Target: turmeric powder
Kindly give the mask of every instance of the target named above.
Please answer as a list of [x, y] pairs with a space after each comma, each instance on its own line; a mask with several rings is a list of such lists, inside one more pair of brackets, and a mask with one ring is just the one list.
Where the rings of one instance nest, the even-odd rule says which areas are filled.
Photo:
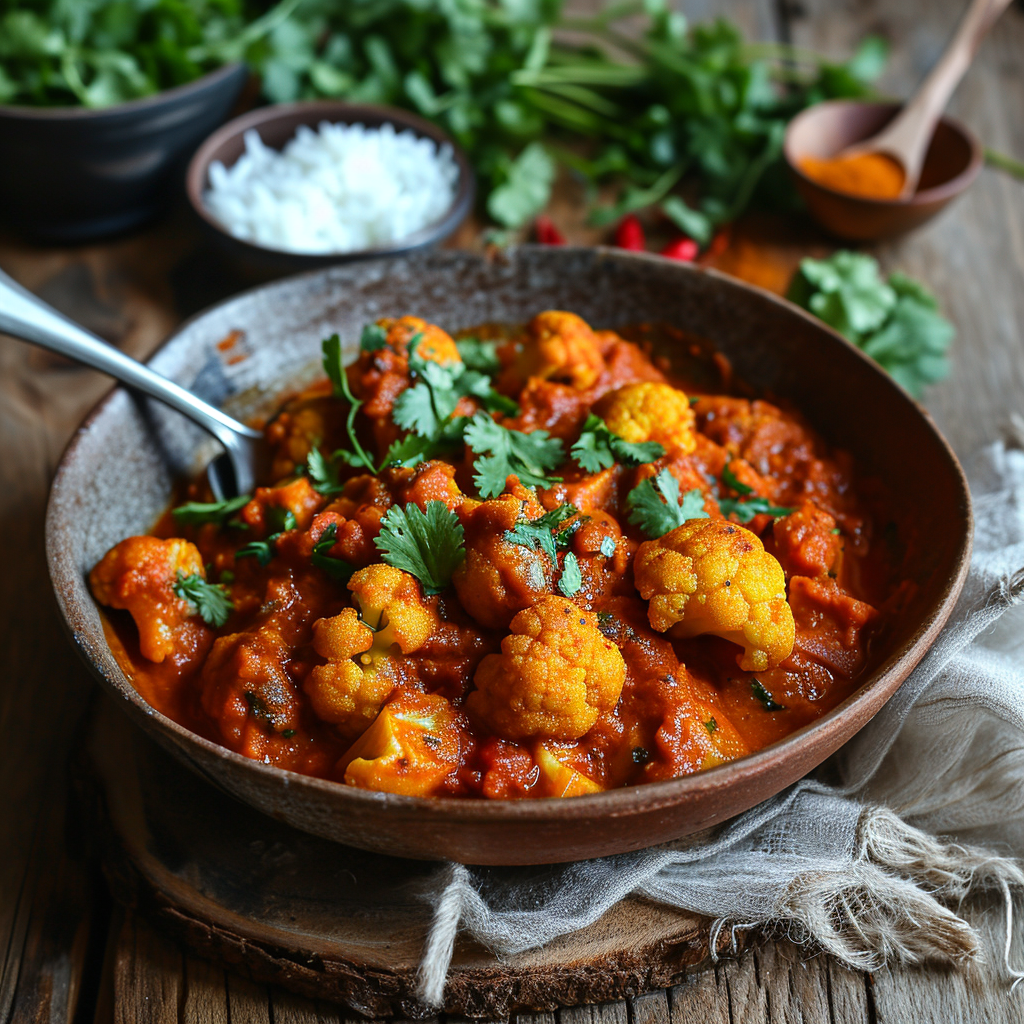
[[803, 173], [817, 183], [840, 192], [868, 199], [889, 200], [898, 198], [904, 182], [904, 170], [896, 160], [880, 152], [868, 152], [851, 156], [823, 159], [808, 155], [799, 159], [798, 166]]

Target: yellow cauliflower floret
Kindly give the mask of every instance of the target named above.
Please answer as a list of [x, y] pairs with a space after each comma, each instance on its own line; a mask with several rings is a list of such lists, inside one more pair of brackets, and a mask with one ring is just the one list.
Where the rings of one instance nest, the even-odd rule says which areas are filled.
[[348, 582], [358, 609], [349, 608], [334, 617], [319, 620], [314, 625], [314, 650], [328, 662], [312, 670], [305, 684], [314, 712], [323, 720], [335, 724], [344, 735], [356, 736], [369, 726], [399, 681], [393, 654], [395, 647], [405, 655], [421, 647], [440, 624], [435, 611], [424, 604], [419, 585], [412, 576], [391, 566], [376, 564], [357, 571]]
[[421, 335], [415, 351], [421, 358], [443, 364], [463, 362], [453, 339], [442, 329], [418, 317], [406, 316], [397, 319], [387, 318], [376, 321], [386, 332], [386, 343], [401, 355], [407, 354], [409, 342], [417, 335]]
[[348, 586], [360, 611], [362, 620], [375, 630], [374, 650], [387, 651], [393, 643], [398, 645], [403, 654], [407, 654], [422, 646], [439, 625], [439, 619], [435, 610], [425, 603], [419, 583], [412, 575], [389, 565], [381, 563], [368, 566], [354, 573], [349, 582]]
[[634, 559], [634, 579], [641, 596], [650, 602], [647, 614], [652, 628], [682, 638], [712, 633], [744, 647], [737, 661], [744, 671], [762, 671], [776, 666], [792, 652], [795, 630], [793, 614], [786, 599], [784, 572], [776, 559], [765, 551], [759, 538], [747, 529], [724, 520], [692, 519], [657, 540], [642, 543]]
[[625, 664], [618, 647], [598, 630], [595, 617], [564, 598], [549, 596], [519, 613], [511, 620], [512, 633], [501, 642], [502, 654], [490, 654], [481, 661], [474, 678], [476, 689], [467, 698], [467, 707], [497, 735], [513, 741], [529, 738], [577, 740], [590, 730], [600, 715], [615, 708], [625, 679]]
[[668, 384], [655, 382], [638, 382], [624, 385], [604, 396], [594, 409], [611, 431], [631, 443], [653, 441], [661, 444], [670, 454], [685, 454], [693, 451], [696, 445], [694, 430], [695, 417], [686, 394]]
[[179, 576], [197, 575], [205, 579], [203, 560], [194, 544], [179, 538], [164, 539], [148, 536], [134, 536], [122, 541], [109, 551], [90, 573], [89, 582], [96, 600], [103, 605], [129, 611], [138, 628], [140, 651], [149, 661], [160, 662], [174, 652], [176, 633], [194, 611], [190, 603], [174, 593], [173, 587]]
[[528, 376], [567, 382], [579, 389], [589, 388], [597, 380], [605, 366], [594, 332], [584, 320], [575, 314], [561, 311], [546, 311], [535, 316], [528, 328], [528, 338], [523, 354], [523, 368]]
[[339, 767], [347, 784], [367, 789], [417, 796], [432, 796], [446, 776], [459, 767], [462, 742], [461, 717], [443, 696], [410, 691], [401, 693], [384, 707], [373, 723], [342, 758]]

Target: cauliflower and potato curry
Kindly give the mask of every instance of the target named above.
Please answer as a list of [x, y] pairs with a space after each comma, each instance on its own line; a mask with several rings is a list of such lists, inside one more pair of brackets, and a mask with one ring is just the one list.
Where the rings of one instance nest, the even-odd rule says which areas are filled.
[[486, 328], [458, 340], [415, 317], [381, 321], [364, 329], [358, 358], [346, 368], [337, 336], [324, 342], [325, 379], [287, 401], [265, 429], [274, 454], [273, 484], [229, 502], [212, 502], [200, 484], [146, 536], [132, 537], [115, 546], [90, 573], [93, 594], [108, 611], [108, 635], [141, 693], [153, 706], [205, 737], [262, 762], [360, 787], [405, 794], [496, 798], [577, 795], [688, 774], [743, 756], [814, 720], [852, 691], [871, 644], [905, 592], [892, 551], [882, 540], [885, 506], [864, 494], [845, 455], [829, 451], [799, 417], [761, 400], [687, 392], [643, 343], [593, 329], [573, 313], [549, 311], [514, 332]]

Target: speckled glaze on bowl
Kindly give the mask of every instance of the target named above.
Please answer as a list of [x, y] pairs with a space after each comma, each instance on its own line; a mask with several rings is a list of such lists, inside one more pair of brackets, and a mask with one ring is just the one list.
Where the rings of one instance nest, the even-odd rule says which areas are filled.
[[[863, 468], [880, 476], [905, 510], [918, 513], [917, 595], [855, 694], [822, 719], [746, 758], [685, 778], [564, 800], [479, 801], [417, 798], [365, 791], [263, 765], [200, 738], [150, 708], [120, 669], [104, 637], [100, 614], [87, 589], [86, 573], [113, 543], [148, 529], [169, 502], [174, 475], [197, 470], [214, 448], [176, 414], [115, 389], [93, 412], [68, 447], [53, 484], [46, 522], [48, 561], [60, 608], [79, 651], [109, 692], [153, 738], [211, 782], [260, 810], [301, 829], [358, 847], [407, 857], [493, 864], [528, 864], [589, 858], [648, 846], [705, 829], [778, 792], [822, 762], [875, 714], [920, 660], [950, 613], [967, 571], [972, 529], [969, 493], [959, 463], [924, 411], [867, 358], [811, 316], [780, 299], [709, 270], [621, 250], [523, 247], [490, 261], [465, 252], [426, 252], [394, 260], [342, 266], [264, 286], [219, 305], [186, 323], [151, 360], [155, 369], [240, 414], [266, 411], [286, 385], [310, 378], [324, 334], [337, 331], [355, 346], [362, 324], [380, 316], [413, 312], [450, 329], [490, 321], [520, 322], [546, 308], [572, 309], [600, 328], [662, 320], [713, 340], [743, 380], [796, 404], [829, 441], [852, 452]], [[244, 331], [249, 358], [226, 366], [215, 345], [232, 330]]]

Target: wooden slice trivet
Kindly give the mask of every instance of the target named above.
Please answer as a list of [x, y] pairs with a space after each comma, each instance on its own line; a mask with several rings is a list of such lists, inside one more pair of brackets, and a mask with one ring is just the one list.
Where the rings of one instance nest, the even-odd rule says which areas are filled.
[[[92, 722], [86, 753], [87, 783], [83, 788], [100, 823], [105, 869], [115, 896], [170, 930], [201, 956], [222, 963], [256, 981], [277, 984], [306, 996], [332, 1000], [369, 1017], [423, 1018], [432, 1014], [414, 996], [414, 979], [431, 911], [416, 893], [439, 865], [366, 853], [299, 832], [255, 811], [203, 781], [156, 746], [104, 699]], [[590, 927], [535, 950], [501, 959], [472, 941], [458, 941], [445, 994], [445, 1013], [500, 1019], [517, 1010], [542, 1010], [622, 998], [669, 985], [708, 957], [708, 920], [636, 899], [626, 899]]]

